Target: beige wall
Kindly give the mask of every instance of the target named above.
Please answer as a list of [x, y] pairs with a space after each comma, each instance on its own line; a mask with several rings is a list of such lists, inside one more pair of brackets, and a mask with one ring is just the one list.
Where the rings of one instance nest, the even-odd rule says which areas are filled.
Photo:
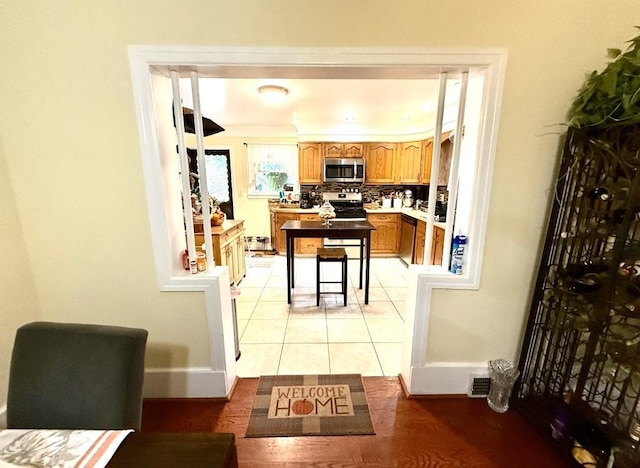
[[[16, 203], [16, 199], [8, 172], [0, 137], [0, 261], [3, 265], [0, 269], [0, 385], [0, 410], [6, 401], [6, 393], [10, 361], [16, 328], [24, 324], [41, 318], [41, 313], [31, 270], [29, 254], [26, 247]], [[4, 426], [0, 414], [0, 428]]]
[[[8, 217], [10, 234], [2, 232], [0, 250], [4, 262], [3, 287], [19, 283], [9, 304], [9, 320], [2, 329], [13, 328], [36, 307], [32, 287], [16, 279], [33, 280], [43, 319], [116, 323], [150, 329], [150, 366], [194, 366], [208, 363], [202, 296], [198, 293], [160, 293], [155, 278], [127, 51], [129, 44], [163, 44], [243, 46], [418, 47], [450, 48], [497, 47], [509, 51], [481, 288], [478, 292], [436, 291], [429, 335], [429, 360], [454, 362], [516, 357], [548, 207], [561, 129], [559, 125], [586, 71], [603, 66], [606, 47], [623, 47], [634, 34], [640, 7], [638, 0], [545, 0], [522, 2], [483, 0], [469, 2], [446, 0], [364, 0], [309, 2], [290, 0], [256, 0], [175, 2], [162, 0], [108, 3], [32, 1], [4, 3], [0, 17], [0, 41], [4, 48], [0, 64], [0, 138], [14, 194], [5, 192], [6, 171], [1, 171], [3, 224]], [[0, 361], [0, 385], [5, 382], [7, 359]], [[10, 346], [2, 339], [0, 351], [6, 357]]]

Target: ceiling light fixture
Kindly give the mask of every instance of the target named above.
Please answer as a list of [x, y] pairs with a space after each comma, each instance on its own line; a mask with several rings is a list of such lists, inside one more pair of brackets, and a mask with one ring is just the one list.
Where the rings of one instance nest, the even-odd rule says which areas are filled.
[[285, 99], [289, 92], [289, 90], [283, 86], [273, 85], [263, 85], [258, 88], [258, 93], [266, 100], [270, 102], [281, 102]]

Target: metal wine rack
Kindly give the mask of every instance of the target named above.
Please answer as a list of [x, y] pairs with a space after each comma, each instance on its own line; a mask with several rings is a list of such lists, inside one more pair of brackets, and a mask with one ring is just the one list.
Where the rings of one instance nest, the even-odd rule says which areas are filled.
[[567, 136], [519, 364], [521, 377], [514, 391], [514, 406], [549, 436], [568, 455], [580, 443], [601, 463], [617, 457], [616, 466], [640, 466], [640, 307], [640, 125], [620, 125], [606, 128], [569, 129]]

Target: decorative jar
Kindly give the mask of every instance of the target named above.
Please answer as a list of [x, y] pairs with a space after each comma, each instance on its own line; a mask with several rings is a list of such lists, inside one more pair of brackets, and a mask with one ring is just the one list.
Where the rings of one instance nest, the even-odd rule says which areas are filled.
[[333, 206], [331, 205], [329, 201], [325, 201], [323, 205], [320, 207], [318, 215], [323, 220], [325, 228], [331, 226], [330, 220], [336, 217], [335, 210]]

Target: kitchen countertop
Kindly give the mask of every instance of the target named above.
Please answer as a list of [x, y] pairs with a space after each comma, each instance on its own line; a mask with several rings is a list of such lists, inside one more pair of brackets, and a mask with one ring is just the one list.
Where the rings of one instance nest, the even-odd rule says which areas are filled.
[[[367, 208], [365, 205], [365, 209], [368, 214], [372, 213], [389, 214], [405, 214], [418, 220], [427, 222], [427, 213], [423, 211], [410, 208]], [[287, 207], [279, 206], [274, 207], [270, 207], [270, 209], [277, 212], [292, 213], [318, 213], [320, 208], [303, 209], [298, 206]], [[435, 222], [434, 226], [442, 229], [446, 228], [446, 222]]]

